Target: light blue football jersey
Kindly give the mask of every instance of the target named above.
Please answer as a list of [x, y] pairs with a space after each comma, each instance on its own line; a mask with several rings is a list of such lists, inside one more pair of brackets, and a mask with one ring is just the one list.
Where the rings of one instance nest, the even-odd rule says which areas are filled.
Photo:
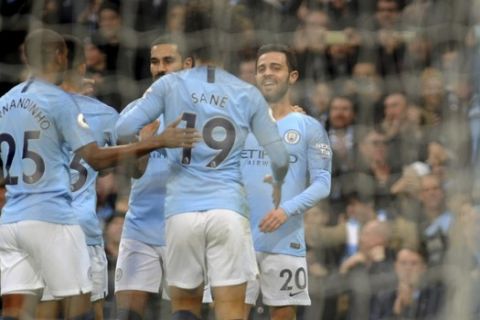
[[165, 203], [165, 216], [195, 211], [203, 211], [213, 209], [227, 209], [235, 211], [243, 215], [247, 214], [245, 194], [242, 182], [239, 161], [247, 134], [251, 129], [263, 146], [276, 145], [280, 147], [276, 157], [286, 162], [287, 155], [281, 142], [275, 123], [268, 113], [268, 107], [261, 93], [253, 86], [244, 82], [223, 70], [202, 66], [166, 75], [155, 82], [145, 93], [132, 110], [121, 116], [117, 126], [118, 135], [128, 137], [135, 134], [145, 125], [156, 119], [163, 113], [166, 124], [170, 124], [180, 116], [183, 120], [182, 126], [193, 127], [202, 133], [203, 139], [192, 148], [167, 149], [167, 156], [169, 160], [169, 173]]
[[32, 79], [14, 87], [0, 99], [0, 141], [1, 163], [6, 184], [6, 203], [2, 210], [1, 223], [11, 223], [23, 220], [39, 220], [53, 223], [66, 224], [77, 224], [78, 220], [71, 204], [72, 198], [70, 190], [70, 174], [69, 170], [70, 156], [68, 149], [77, 150], [88, 143], [96, 142], [77, 105], [71, 95], [52, 84], [38, 79]]
[[[165, 149], [158, 149], [150, 153], [146, 169], [142, 176], [137, 179], [131, 179], [131, 190], [129, 200], [129, 207], [125, 217], [124, 225], [122, 233], [122, 238], [133, 239], [154, 246], [165, 246], [165, 223], [164, 206], [166, 190], [166, 183], [168, 176], [168, 164], [167, 155]], [[132, 108], [136, 102], [136, 100], [130, 104], [122, 111], [122, 115]], [[164, 131], [163, 115], [160, 119], [160, 126], [157, 133]]]
[[[103, 244], [103, 233], [96, 212], [96, 180], [99, 173], [91, 167], [78, 155], [71, 153], [70, 171], [71, 175], [71, 189], [73, 197], [72, 205], [75, 211], [78, 215], [80, 224], [85, 234], [87, 245], [99, 245]], [[99, 146], [114, 146], [116, 141], [115, 126], [119, 116], [116, 110], [96, 99], [82, 95], [72, 94], [72, 96], [76, 102], [85, 118]]]
[[253, 136], [249, 135], [241, 155], [242, 172], [250, 211], [251, 227], [256, 251], [291, 255], [296, 256], [305, 256], [306, 252], [305, 248], [303, 214], [308, 209], [329, 195], [331, 182], [331, 167], [332, 153], [327, 134], [321, 124], [311, 117], [300, 113], [292, 112], [277, 122], [279, 132], [282, 137], [290, 156], [290, 166], [282, 188], [282, 195], [280, 207], [284, 209], [289, 217], [285, 223], [276, 231], [269, 233], [260, 232], [259, 225], [264, 216], [274, 208], [271, 200], [272, 186], [262, 180], [267, 175], [271, 175], [269, 158]]

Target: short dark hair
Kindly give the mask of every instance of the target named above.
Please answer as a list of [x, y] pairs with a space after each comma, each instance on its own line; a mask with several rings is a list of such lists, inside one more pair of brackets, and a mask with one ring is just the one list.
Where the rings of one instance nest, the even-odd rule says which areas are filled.
[[67, 58], [68, 62], [68, 69], [73, 69], [81, 64], [85, 63], [85, 59], [84, 46], [82, 41], [76, 37], [71, 35], [64, 35], [64, 39], [68, 50]]
[[52, 62], [56, 54], [56, 53], [66, 51], [66, 45], [62, 36], [53, 30], [45, 29], [38, 29], [28, 34], [25, 40], [24, 45], [25, 54], [27, 62], [31, 67], [42, 70], [50, 63]]
[[176, 45], [179, 53], [183, 60], [190, 56], [190, 53], [188, 52], [184, 37], [179, 35], [166, 34], [158, 37], [151, 43], [151, 47], [158, 45], [167, 44], [171, 44]]
[[284, 54], [286, 58], [287, 62], [287, 65], [290, 72], [294, 71], [298, 71], [298, 66], [296, 57], [292, 49], [286, 45], [282, 44], [267, 44], [260, 47], [257, 52], [256, 61], [258, 64], [258, 60], [260, 56], [266, 53], [273, 52], [279, 52]]
[[215, 1], [201, 0], [190, 0], [186, 6], [185, 23], [185, 33], [188, 43], [189, 51], [191, 55], [203, 61], [213, 61], [220, 62], [223, 60], [226, 50], [225, 36], [228, 32], [228, 19], [223, 19], [228, 13], [224, 12], [220, 15], [220, 9], [224, 10], [228, 10], [229, 6], [220, 6]]

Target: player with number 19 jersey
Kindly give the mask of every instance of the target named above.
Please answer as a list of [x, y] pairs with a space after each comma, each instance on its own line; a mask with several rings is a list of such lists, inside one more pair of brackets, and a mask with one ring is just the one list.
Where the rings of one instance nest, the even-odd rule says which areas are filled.
[[96, 140], [93, 136], [78, 107], [71, 96], [53, 84], [33, 78], [14, 87], [0, 99], [0, 129], [1, 163], [6, 186], [6, 203], [2, 210], [0, 223], [12, 223], [24, 220], [37, 220], [60, 224], [78, 224], [78, 218], [71, 205], [70, 174], [68, 165], [71, 157], [68, 150], [76, 150]]
[[169, 179], [167, 183], [167, 194], [165, 202], [165, 217], [187, 212], [215, 209], [223, 209], [232, 210], [246, 216], [247, 210], [239, 163], [240, 155], [247, 135], [250, 129], [265, 148], [272, 146], [271, 151], [279, 155], [271, 165], [281, 167], [286, 161], [286, 154], [280, 141], [275, 123], [268, 113], [268, 107], [260, 92], [254, 87], [218, 68], [203, 66], [162, 76], [150, 87], [132, 110], [121, 116], [117, 124], [117, 131], [120, 138], [134, 135], [145, 125], [157, 119], [162, 113], [167, 124], [181, 116], [185, 126], [197, 128], [202, 134], [203, 140], [190, 149], [182, 148], [166, 150], [169, 161]]
[[[73, 197], [72, 205], [79, 218], [79, 222], [86, 236], [87, 245], [103, 245], [103, 235], [96, 212], [96, 180], [99, 173], [92, 168], [79, 156], [71, 153], [72, 159], [70, 163], [71, 183], [71, 189]], [[116, 110], [96, 99], [87, 96], [76, 94], [71, 95], [77, 103], [94, 136], [96, 141], [99, 146], [113, 146], [116, 142], [115, 125], [119, 116]]]

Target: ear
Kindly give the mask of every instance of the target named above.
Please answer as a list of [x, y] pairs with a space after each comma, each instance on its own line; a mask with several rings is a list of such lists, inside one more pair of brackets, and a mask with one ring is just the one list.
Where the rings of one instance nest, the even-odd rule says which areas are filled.
[[81, 63], [81, 64], [77, 66], [77, 70], [80, 75], [84, 76], [86, 73], [86, 63]]
[[298, 79], [299, 75], [299, 72], [295, 70], [289, 73], [289, 84], [291, 85], [295, 83]]
[[189, 69], [193, 67], [194, 67], [194, 61], [192, 57], [188, 57], [184, 60], [183, 64], [183, 68], [188, 69]]

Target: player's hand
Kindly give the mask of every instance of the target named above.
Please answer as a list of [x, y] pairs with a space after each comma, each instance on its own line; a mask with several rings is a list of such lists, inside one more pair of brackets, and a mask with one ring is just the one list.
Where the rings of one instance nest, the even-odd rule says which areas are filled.
[[301, 107], [297, 105], [292, 105], [294, 106], [291, 106], [292, 111], [294, 112], [303, 113], [301, 114], [306, 114], [306, 111]]
[[141, 129], [139, 133], [139, 135], [140, 141], [144, 140], [155, 135], [160, 125], [160, 120], [158, 119], [148, 124]]
[[275, 231], [276, 230], [288, 219], [288, 216], [282, 208], [278, 208], [271, 211], [264, 217], [260, 223], [259, 227], [261, 231], [266, 233]]
[[83, 78], [82, 81], [82, 85], [81, 89], [80, 94], [88, 96], [93, 96], [95, 92], [95, 80], [90, 78]]
[[167, 127], [158, 137], [161, 143], [162, 147], [173, 148], [181, 147], [182, 148], [192, 148], [196, 142], [201, 141], [201, 136], [199, 132], [194, 128], [178, 128], [177, 126], [181, 121], [181, 117], [178, 117], [175, 121], [167, 126]]

